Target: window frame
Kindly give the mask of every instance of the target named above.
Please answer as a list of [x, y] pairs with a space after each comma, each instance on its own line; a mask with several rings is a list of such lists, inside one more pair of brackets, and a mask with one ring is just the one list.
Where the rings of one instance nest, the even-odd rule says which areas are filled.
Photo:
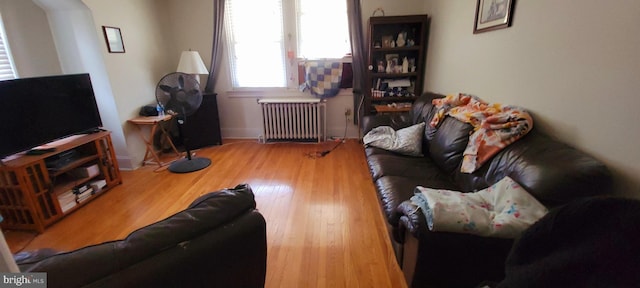
[[287, 96], [300, 96], [299, 88], [298, 65], [310, 60], [326, 60], [339, 61], [345, 63], [351, 63], [352, 59], [349, 53], [341, 58], [303, 58], [299, 57], [300, 43], [298, 38], [298, 34], [300, 30], [299, 11], [300, 0], [281, 0], [282, 11], [283, 47], [283, 54], [285, 73], [285, 87], [236, 87], [234, 83], [233, 54], [229, 38], [229, 31], [225, 29], [225, 48], [227, 55], [228, 67], [227, 71], [230, 90], [228, 93], [234, 97], [250, 97], [263, 96], [267, 94]]
[[5, 27], [1, 12], [0, 14], [0, 36], [2, 43], [3, 48], [4, 49], [0, 48], [0, 52], [4, 51], [12, 74], [12, 78], [0, 77], [0, 81], [11, 80], [19, 78], [19, 77], [11, 51], [10, 45], [8, 40]]

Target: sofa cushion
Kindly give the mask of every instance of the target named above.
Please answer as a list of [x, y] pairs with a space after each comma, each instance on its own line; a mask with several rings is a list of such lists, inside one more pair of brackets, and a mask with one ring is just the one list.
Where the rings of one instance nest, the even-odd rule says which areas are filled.
[[378, 194], [379, 200], [388, 223], [394, 227], [398, 226], [400, 214], [396, 213], [396, 209], [400, 203], [411, 198], [414, 194], [415, 186], [420, 186], [429, 187], [437, 189], [443, 189], [454, 190], [458, 189], [453, 182], [447, 180], [448, 178], [439, 173], [430, 174], [426, 170], [422, 177], [385, 176], [380, 178], [375, 181], [376, 190]]
[[428, 155], [429, 153], [429, 143], [433, 138], [437, 129], [428, 125], [428, 124], [434, 116], [436, 112], [436, 110], [432, 102], [433, 99], [440, 98], [444, 96], [442, 95], [427, 92], [413, 102], [411, 113], [411, 118], [414, 124], [422, 122], [428, 123], [425, 126], [423, 140], [423, 146], [422, 148], [423, 154]]
[[117, 242], [117, 249], [121, 251], [120, 257], [120, 264], [127, 265], [124, 263], [133, 263], [152, 254], [175, 245], [186, 240], [191, 239], [225, 223], [231, 221], [247, 211], [256, 207], [253, 193], [248, 185], [244, 184], [231, 189], [224, 189], [220, 191], [206, 194], [197, 199], [186, 209], [163, 220], [137, 230], [133, 232], [122, 241]]
[[610, 173], [606, 166], [594, 158], [566, 144], [551, 138], [539, 132], [534, 128], [530, 133], [518, 141], [506, 147], [478, 170], [471, 174], [456, 172], [454, 178], [464, 191], [476, 191], [490, 186], [506, 176], [511, 177], [543, 204], [549, 207], [560, 205], [576, 198], [610, 193], [612, 184]]
[[386, 176], [400, 176], [408, 178], [423, 178], [427, 175], [433, 175], [444, 176], [439, 169], [430, 158], [422, 157], [413, 157], [396, 154], [376, 154], [367, 157], [367, 161], [373, 180], [376, 180], [381, 177]]
[[459, 167], [463, 157], [463, 153], [469, 140], [469, 136], [473, 129], [471, 125], [447, 116], [439, 125], [429, 144], [429, 155], [440, 168], [444, 171], [451, 174], [455, 171], [461, 169]]

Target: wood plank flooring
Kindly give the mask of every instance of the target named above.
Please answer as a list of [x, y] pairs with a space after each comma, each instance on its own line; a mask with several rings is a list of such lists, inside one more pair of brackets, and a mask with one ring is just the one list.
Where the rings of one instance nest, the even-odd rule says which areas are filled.
[[212, 160], [213, 164], [204, 170], [186, 174], [174, 174], [167, 171], [153, 172], [154, 167], [143, 167], [135, 171], [122, 171], [124, 184], [111, 190], [52, 226], [39, 235], [17, 231], [4, 231], [12, 252], [48, 247], [60, 250], [69, 250], [124, 237], [134, 230], [162, 219], [180, 211], [202, 194], [242, 183], [249, 183], [256, 195], [257, 207], [267, 220], [268, 253], [266, 287], [407, 287], [396, 261], [389, 242], [373, 184], [366, 165], [363, 149], [357, 141], [349, 140], [324, 157], [316, 159], [308, 158], [304, 154], [330, 149], [336, 142], [317, 144], [280, 143], [274, 144], [260, 144], [254, 141], [235, 140], [223, 145], [198, 150], [198, 155]]

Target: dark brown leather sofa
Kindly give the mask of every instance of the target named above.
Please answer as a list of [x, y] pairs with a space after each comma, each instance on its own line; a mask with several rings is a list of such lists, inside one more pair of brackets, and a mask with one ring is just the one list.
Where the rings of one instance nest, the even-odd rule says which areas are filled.
[[61, 253], [53, 253], [49, 250], [43, 250], [33, 253], [16, 254], [16, 259], [21, 272], [47, 272], [48, 287], [231, 287], [263, 287], [265, 281], [267, 248], [266, 239], [266, 224], [262, 215], [256, 209], [256, 203], [250, 187], [245, 184], [236, 187], [206, 194], [195, 200], [188, 208], [161, 221], [136, 230], [124, 239], [86, 247], [73, 251]]
[[609, 171], [603, 164], [592, 157], [544, 134], [535, 128], [524, 137], [502, 150], [475, 172], [470, 174], [460, 172], [460, 165], [472, 126], [447, 116], [436, 129], [428, 125], [435, 112], [431, 100], [445, 95], [426, 93], [416, 100], [410, 112], [402, 114], [381, 114], [365, 117], [362, 125], [365, 134], [375, 127], [385, 125], [400, 129], [422, 122], [427, 122], [422, 143], [423, 157], [405, 156], [373, 147], [365, 148], [367, 161], [387, 224], [388, 231], [398, 259], [410, 287], [472, 287], [485, 280], [500, 281], [504, 276], [504, 264], [514, 240], [483, 237], [465, 234], [428, 231], [423, 212], [409, 201], [416, 186], [471, 192], [486, 188], [507, 176], [516, 181], [543, 204], [550, 208], [566, 203], [574, 199], [594, 195], [607, 194], [611, 192], [612, 179]]

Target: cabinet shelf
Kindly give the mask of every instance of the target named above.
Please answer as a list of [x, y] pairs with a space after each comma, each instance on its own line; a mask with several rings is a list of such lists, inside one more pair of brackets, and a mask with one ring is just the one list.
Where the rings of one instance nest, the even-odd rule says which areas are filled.
[[75, 178], [71, 176], [67, 176], [60, 179], [56, 179], [55, 183], [52, 183], [56, 186], [52, 189], [52, 193], [56, 196], [72, 189], [81, 185], [85, 184], [91, 180], [98, 177], [99, 175], [89, 177]]
[[64, 212], [66, 214], [72, 213], [73, 212], [90, 202], [92, 199], [101, 195], [108, 189], [108, 187], [104, 187], [104, 188], [97, 191], [87, 199], [81, 202], [76, 202], [76, 204], [75, 205]]
[[415, 72], [401, 73], [382, 73], [374, 72], [376, 73], [371, 73], [371, 77], [376, 78], [397, 78], [416, 77], [418, 74]]
[[416, 46], [406, 47], [391, 47], [379, 48], [373, 47], [372, 50], [373, 53], [390, 53], [408, 51], [419, 51], [422, 49], [420, 45], [414, 45]]
[[79, 167], [84, 164], [99, 158], [98, 157], [98, 155], [89, 155], [91, 156], [86, 156], [78, 159], [64, 166], [63, 168], [52, 171], [51, 176], [55, 177], [59, 176], [76, 168]]
[[411, 107], [389, 107], [385, 105], [374, 105], [374, 110], [378, 113], [388, 113], [403, 112], [407, 112], [411, 110]]
[[398, 102], [413, 102], [413, 101], [418, 98], [414, 96], [406, 97], [392, 97], [386, 96], [388, 97], [375, 97], [370, 100], [373, 102]]
[[[423, 92], [424, 72], [424, 67], [426, 63], [426, 54], [428, 22], [428, 15], [407, 15], [405, 16], [382, 16], [369, 18], [368, 44], [369, 50], [367, 57], [367, 70], [365, 76], [365, 86], [362, 110], [360, 115], [364, 116], [379, 113], [387, 113], [404, 112], [411, 110], [400, 104], [397, 109], [393, 104], [390, 109], [379, 106], [380, 104], [411, 103]], [[401, 36], [411, 46], [394, 47], [393, 41], [399, 40]], [[408, 71], [413, 72], [403, 73], [397, 71]], [[387, 73], [383, 71], [395, 71], [392, 73]], [[405, 69], [397, 69], [401, 66]]]

